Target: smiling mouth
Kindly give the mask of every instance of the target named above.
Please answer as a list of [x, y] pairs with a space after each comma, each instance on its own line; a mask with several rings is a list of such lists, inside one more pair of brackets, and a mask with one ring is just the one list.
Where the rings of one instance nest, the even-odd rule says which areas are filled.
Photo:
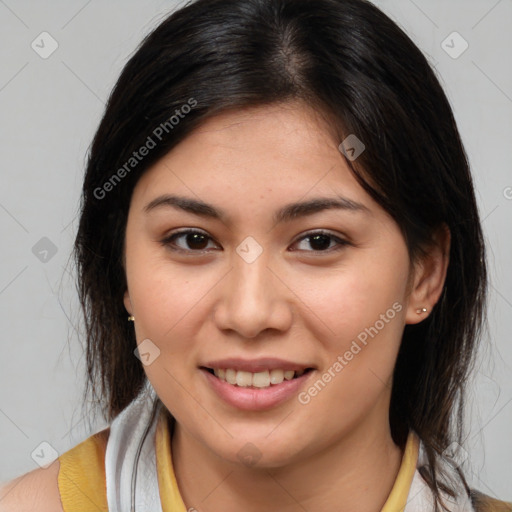
[[246, 371], [239, 371], [229, 368], [216, 368], [200, 367], [216, 377], [220, 380], [237, 387], [257, 389], [262, 389], [267, 388], [281, 384], [286, 381], [290, 381], [299, 378], [313, 370], [313, 368], [308, 368], [296, 371], [292, 370], [286, 370], [278, 369], [266, 370], [254, 373]]

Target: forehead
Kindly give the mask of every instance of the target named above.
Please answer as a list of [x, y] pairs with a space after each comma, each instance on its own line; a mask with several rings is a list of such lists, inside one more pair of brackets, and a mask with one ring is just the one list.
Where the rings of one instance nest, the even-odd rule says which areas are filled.
[[322, 113], [298, 101], [293, 102], [242, 108], [225, 111], [207, 119], [186, 139], [189, 144], [199, 142], [214, 145], [221, 145], [230, 142], [232, 147], [236, 146], [256, 151], [259, 147], [262, 151], [271, 149], [273, 153], [279, 150], [283, 153], [304, 152], [301, 148], [314, 149], [316, 156], [321, 156], [320, 151], [332, 152], [333, 148], [338, 157], [337, 147], [339, 143], [333, 135], [333, 127], [322, 117]]
[[266, 197], [284, 202], [306, 198], [307, 194], [342, 195], [360, 201], [366, 194], [355, 179], [338, 147], [339, 142], [333, 135], [333, 131], [319, 113], [300, 103], [254, 107], [224, 112], [208, 119], [155, 164], [141, 177], [133, 194], [147, 199], [152, 195], [171, 191], [203, 198], [218, 196], [224, 202], [239, 199], [238, 206]]

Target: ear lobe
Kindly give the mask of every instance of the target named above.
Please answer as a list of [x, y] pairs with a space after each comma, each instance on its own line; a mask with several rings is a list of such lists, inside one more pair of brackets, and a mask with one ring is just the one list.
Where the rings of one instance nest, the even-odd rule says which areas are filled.
[[[443, 290], [447, 272], [449, 261], [451, 234], [447, 225], [443, 224], [432, 236], [432, 241], [425, 250], [425, 253], [414, 267], [414, 276], [410, 294], [406, 316], [406, 324], [415, 324], [424, 320], [432, 310], [439, 299]], [[423, 311], [424, 307], [427, 311]]]
[[125, 308], [130, 315], [133, 315], [133, 310], [129, 294], [128, 290], [126, 290], [124, 296], [123, 300]]

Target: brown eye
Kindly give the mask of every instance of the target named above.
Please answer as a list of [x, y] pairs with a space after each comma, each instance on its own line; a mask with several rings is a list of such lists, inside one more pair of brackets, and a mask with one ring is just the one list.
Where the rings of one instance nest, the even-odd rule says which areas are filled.
[[[172, 250], [188, 252], [199, 252], [207, 250], [208, 246], [208, 242], [212, 239], [207, 234], [196, 230], [185, 230], [171, 235], [162, 240], [162, 244], [171, 248]], [[175, 242], [181, 240], [180, 244]]]
[[[298, 250], [309, 252], [330, 252], [342, 249], [344, 247], [351, 244], [347, 241], [342, 239], [328, 232], [320, 231], [316, 232], [310, 233], [300, 239], [297, 243], [301, 243], [306, 241], [309, 246], [312, 250], [304, 249], [300, 249]], [[331, 245], [333, 241], [335, 245]]]
[[188, 247], [197, 250], [203, 250], [207, 245], [206, 236], [202, 234], [198, 233], [189, 233], [185, 235], [185, 240]]
[[314, 235], [307, 238], [309, 238], [309, 242], [311, 246], [315, 251], [317, 250], [322, 251], [329, 248], [331, 240], [331, 237], [327, 235], [319, 234], [321, 235]]

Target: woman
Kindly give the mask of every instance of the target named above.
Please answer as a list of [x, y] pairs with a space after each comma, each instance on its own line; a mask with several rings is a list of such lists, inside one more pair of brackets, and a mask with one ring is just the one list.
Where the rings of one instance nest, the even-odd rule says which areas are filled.
[[80, 295], [86, 319], [89, 383], [111, 425], [59, 457], [45, 472], [51, 510], [169, 511], [296, 510], [327, 511], [451, 511], [512, 510], [512, 504], [497, 501], [469, 487], [457, 455], [463, 432], [464, 388], [473, 360], [484, 312], [486, 284], [485, 250], [470, 172], [449, 103], [425, 58], [402, 30], [374, 6], [362, 0], [197, 0], [168, 17], [143, 43], [125, 67], [113, 91], [90, 151], [83, 190], [81, 217], [75, 245]]

